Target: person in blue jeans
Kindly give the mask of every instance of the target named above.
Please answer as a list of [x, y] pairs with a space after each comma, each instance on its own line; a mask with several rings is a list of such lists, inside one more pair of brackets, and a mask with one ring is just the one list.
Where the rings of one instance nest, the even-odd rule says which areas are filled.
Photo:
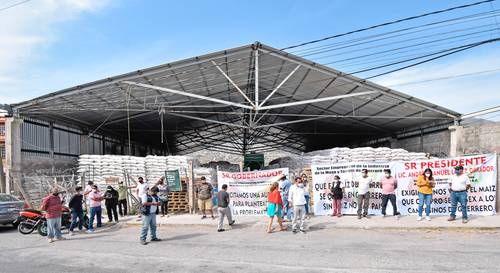
[[70, 199], [68, 207], [70, 208], [71, 212], [71, 224], [69, 230], [69, 234], [70, 236], [74, 235], [73, 231], [76, 226], [78, 225], [79, 231], [82, 231], [83, 229], [84, 218], [83, 213], [83, 208], [82, 204], [83, 202], [82, 187], [79, 186], [75, 188], [76, 194]]
[[140, 239], [140, 245], [146, 245], [147, 234], [149, 229], [151, 233], [151, 242], [162, 241], [157, 237], [156, 230], [156, 216], [159, 210], [158, 209], [161, 204], [161, 202], [158, 196], [159, 189], [155, 186], [150, 189], [145, 195], [143, 195], [141, 199], [142, 203], [141, 213], [142, 215], [142, 225]]
[[103, 227], [102, 226], [101, 218], [102, 216], [102, 212], [101, 203], [104, 198], [102, 194], [99, 190], [96, 184], [92, 186], [92, 190], [88, 195], [88, 196], [90, 200], [90, 216], [88, 230], [87, 232], [90, 233], [94, 232], [93, 226], [94, 218], [97, 218], [97, 228]]
[[308, 215], [310, 211], [309, 202], [310, 204], [310, 184], [305, 173], [304, 172], [301, 176], [302, 183], [304, 184], [305, 193], [305, 197], [306, 201], [305, 208], [306, 218], [308, 218], [307, 214]]
[[[293, 209], [289, 208], [289, 204], [288, 199], [290, 187], [292, 186], [292, 184], [286, 177], [286, 175], [282, 174], [279, 179], [280, 191], [281, 197], [283, 202], [283, 206], [284, 210], [283, 211], [283, 216], [286, 216], [287, 221], [291, 221], [293, 212]], [[282, 218], [285, 220], [285, 217]]]
[[433, 189], [435, 185], [435, 181], [433, 175], [432, 170], [428, 168], [422, 174], [418, 176], [416, 184], [418, 187], [418, 195], [419, 199], [418, 208], [418, 216], [417, 220], [420, 221], [422, 220], [422, 215], [423, 209], [424, 203], [426, 207], [425, 211], [426, 213], [426, 220], [429, 221], [431, 220], [430, 215], [431, 209], [431, 205]]
[[468, 223], [467, 206], [467, 199], [468, 197], [467, 192], [471, 187], [471, 183], [468, 177], [464, 172], [464, 167], [460, 165], [455, 167], [455, 175], [449, 184], [450, 185], [451, 201], [451, 212], [448, 221], [453, 221], [456, 219], [457, 203], [459, 202], [461, 206], [462, 216], [462, 223]]

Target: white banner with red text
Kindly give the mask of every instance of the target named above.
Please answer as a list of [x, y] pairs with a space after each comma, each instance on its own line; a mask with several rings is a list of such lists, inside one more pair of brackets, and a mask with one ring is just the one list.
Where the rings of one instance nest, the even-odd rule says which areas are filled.
[[217, 174], [219, 191], [224, 183], [228, 186], [227, 191], [230, 197], [230, 206], [233, 216], [251, 216], [266, 215], [267, 198], [268, 192], [272, 183], [278, 180], [281, 175], [285, 175], [288, 176], [289, 168], [282, 168], [278, 169], [275, 169], [259, 171], [243, 172], [238, 172], [236, 173], [219, 171]]
[[[462, 165], [471, 182], [471, 188], [468, 192], [468, 201], [467, 205], [468, 213], [472, 215], [493, 215], [496, 211], [497, 159], [495, 154], [487, 154], [444, 159], [435, 159], [419, 161], [376, 163], [367, 163], [357, 162], [326, 165], [312, 165], [314, 209], [315, 215], [327, 215], [332, 213], [332, 199], [329, 193], [333, 183], [333, 177], [337, 174], [345, 185], [345, 192], [342, 204], [342, 213], [347, 214], [356, 214], [358, 206], [357, 195], [358, 180], [361, 176], [361, 169], [368, 169], [369, 175], [375, 183], [370, 190], [370, 199], [369, 214], [376, 215], [381, 215], [382, 193], [380, 183], [384, 169], [390, 169], [393, 176], [397, 179], [396, 200], [398, 211], [403, 215], [416, 214], [418, 209], [418, 188], [416, 184], [417, 177], [427, 168], [432, 169], [436, 184], [433, 193], [431, 208], [431, 215], [446, 215], [450, 213], [451, 205], [449, 184], [455, 174], [453, 167]], [[387, 208], [387, 215], [392, 214], [392, 207], [389, 201]], [[460, 215], [460, 204], [459, 209], [458, 215]]]

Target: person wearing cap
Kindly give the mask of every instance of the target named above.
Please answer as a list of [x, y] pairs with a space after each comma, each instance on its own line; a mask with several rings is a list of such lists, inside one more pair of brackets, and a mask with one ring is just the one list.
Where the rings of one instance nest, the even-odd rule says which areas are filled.
[[464, 173], [464, 167], [460, 165], [455, 167], [455, 174], [449, 184], [450, 185], [451, 199], [451, 212], [448, 221], [453, 221], [456, 219], [457, 203], [459, 202], [461, 206], [462, 214], [462, 223], [468, 223], [467, 206], [467, 192], [471, 187], [471, 183], [466, 173]]
[[117, 207], [118, 201], [118, 192], [110, 185], [108, 185], [106, 191], [104, 195], [106, 209], [108, 217], [108, 222], [112, 222], [113, 220], [113, 215], [116, 223], [118, 221]]
[[292, 209], [289, 209], [289, 204], [288, 200], [290, 187], [292, 186], [292, 183], [287, 179], [286, 175], [282, 174], [279, 179], [279, 188], [281, 196], [281, 198], [283, 202], [283, 221], [285, 221], [285, 216], [288, 221], [291, 221], [293, 212]]
[[[118, 190], [117, 188], [118, 194], [118, 211], [120, 216], [122, 217], [127, 215], [127, 197], [128, 189], [133, 188], [135, 187], [131, 186], [125, 186], [123, 181], [119, 181]], [[122, 208], [123, 206], [123, 210]]]
[[369, 218], [368, 213], [370, 194], [369, 190], [372, 187], [373, 181], [368, 175], [368, 170], [366, 169], [362, 169], [362, 176], [359, 180], [358, 191], [357, 203], [358, 209], [357, 208], [358, 219], [361, 219], [363, 217]]
[[157, 237], [156, 230], [157, 229], [156, 222], [156, 216], [158, 213], [158, 208], [161, 204], [160, 200], [157, 194], [159, 191], [158, 187], [154, 186], [149, 190], [147, 190], [145, 194], [141, 197], [142, 202], [141, 213], [143, 215], [142, 220], [142, 225], [140, 239], [140, 245], [147, 245], [146, 238], [147, 240], [148, 229], [150, 230], [151, 238], [151, 242], [162, 241]]
[[93, 185], [92, 188], [92, 192], [89, 193], [88, 196], [90, 200], [90, 212], [89, 223], [87, 232], [89, 233], [93, 233], [94, 231], [93, 226], [94, 218], [96, 218], [97, 222], [97, 228], [103, 227], [102, 226], [101, 218], [102, 216], [102, 212], [101, 203], [104, 198], [103, 197], [103, 196], [99, 190], [97, 185]]
[[198, 206], [201, 211], [203, 214], [202, 219], [206, 219], [206, 210], [210, 210], [211, 217], [212, 219], [216, 219], [215, 218], [213, 214], [213, 205], [212, 201], [213, 197], [213, 189], [212, 185], [207, 182], [205, 177], [203, 176], [199, 179], [201, 180], [201, 184], [199, 185], [197, 193], [198, 193]]
[[62, 240], [66, 239], [62, 236], [61, 229], [61, 216], [62, 202], [59, 196], [59, 192], [58, 188], [54, 187], [49, 195], [44, 198], [42, 202], [41, 209], [46, 212], [45, 215], [47, 222], [47, 234], [48, 242], [50, 243], [54, 242], [54, 237], [58, 240]]

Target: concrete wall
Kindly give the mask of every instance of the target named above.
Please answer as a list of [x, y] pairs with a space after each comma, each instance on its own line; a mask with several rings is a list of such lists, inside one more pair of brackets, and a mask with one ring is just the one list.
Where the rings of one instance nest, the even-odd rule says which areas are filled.
[[500, 205], [500, 201], [498, 188], [500, 185], [500, 173], [498, 170], [498, 166], [500, 166], [500, 123], [496, 123], [473, 125], [467, 125], [463, 127], [462, 135], [457, 144], [457, 154], [461, 155], [466, 154], [472, 154], [497, 153], [497, 198], [496, 207], [498, 212]]
[[391, 148], [402, 148], [411, 152], [422, 152], [429, 153], [434, 156], [442, 157], [446, 157], [449, 155], [450, 147], [450, 132], [447, 130], [438, 132], [432, 133], [405, 138], [395, 140], [391, 146]]

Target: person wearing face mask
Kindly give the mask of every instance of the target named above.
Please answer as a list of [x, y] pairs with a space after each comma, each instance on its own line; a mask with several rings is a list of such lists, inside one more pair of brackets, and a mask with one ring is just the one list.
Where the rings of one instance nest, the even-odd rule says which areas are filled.
[[382, 189], [382, 214], [384, 218], [386, 215], [386, 209], [388, 202], [389, 201], [390, 201], [393, 208], [393, 214], [397, 219], [399, 216], [399, 214], [397, 210], [396, 199], [395, 189], [397, 188], [397, 181], [391, 174], [391, 170], [389, 169], [385, 169], [384, 172], [384, 176], [380, 181]]
[[83, 203], [82, 187], [79, 186], [75, 188], [76, 194], [70, 199], [68, 207], [70, 208], [71, 212], [71, 222], [69, 230], [69, 235], [72, 236], [74, 235], [73, 231], [77, 224], [80, 232], [84, 229], [83, 228], [84, 218], [82, 202]]
[[96, 216], [97, 220], [97, 228], [98, 228], [102, 227], [101, 216], [102, 216], [102, 212], [101, 203], [104, 198], [97, 186], [98, 185], [93, 185], [92, 188], [92, 192], [89, 193], [88, 196], [90, 200], [90, 215], [88, 228], [87, 232], [89, 233], [93, 233], [94, 232], [93, 225], [94, 219]]
[[337, 175], [335, 175], [333, 184], [330, 190], [333, 198], [333, 202], [332, 206], [333, 210], [332, 217], [334, 216], [341, 217], [342, 215], [341, 209], [341, 205], [344, 193], [344, 189], [345, 189], [344, 183], [340, 181], [340, 177]]
[[66, 240], [62, 235], [61, 230], [61, 216], [62, 202], [59, 196], [59, 191], [55, 186], [49, 195], [42, 200], [41, 210], [46, 211], [47, 229], [47, 234], [48, 242], [50, 243], [54, 242], [54, 237], [58, 240]]
[[370, 193], [369, 191], [373, 183], [373, 181], [368, 175], [368, 170], [366, 169], [362, 169], [362, 176], [359, 180], [358, 192], [358, 196], [357, 200], [358, 206], [357, 215], [358, 213], [358, 219], [361, 219], [363, 217], [369, 218], [368, 213], [369, 203]]
[[426, 205], [425, 214], [426, 212], [426, 220], [429, 221], [431, 220], [430, 216], [432, 196], [434, 185], [435, 187], [435, 182], [431, 168], [426, 168], [422, 174], [418, 176], [416, 184], [418, 187], [419, 204], [418, 205], [418, 216], [417, 220], [420, 221], [422, 220], [423, 206]]
[[471, 183], [468, 177], [464, 172], [464, 167], [460, 165], [455, 167], [455, 175], [449, 184], [450, 185], [451, 199], [451, 212], [448, 221], [454, 221], [456, 217], [457, 203], [460, 202], [462, 213], [462, 223], [468, 223], [467, 206], [467, 192], [471, 187]]
[[295, 184], [290, 187], [288, 198], [290, 208], [293, 207], [293, 212], [292, 229], [293, 233], [297, 233], [297, 222], [300, 221], [299, 229], [301, 233], [305, 233], [305, 206], [306, 202], [305, 195], [305, 188], [303, 183], [301, 177], [295, 177]]

